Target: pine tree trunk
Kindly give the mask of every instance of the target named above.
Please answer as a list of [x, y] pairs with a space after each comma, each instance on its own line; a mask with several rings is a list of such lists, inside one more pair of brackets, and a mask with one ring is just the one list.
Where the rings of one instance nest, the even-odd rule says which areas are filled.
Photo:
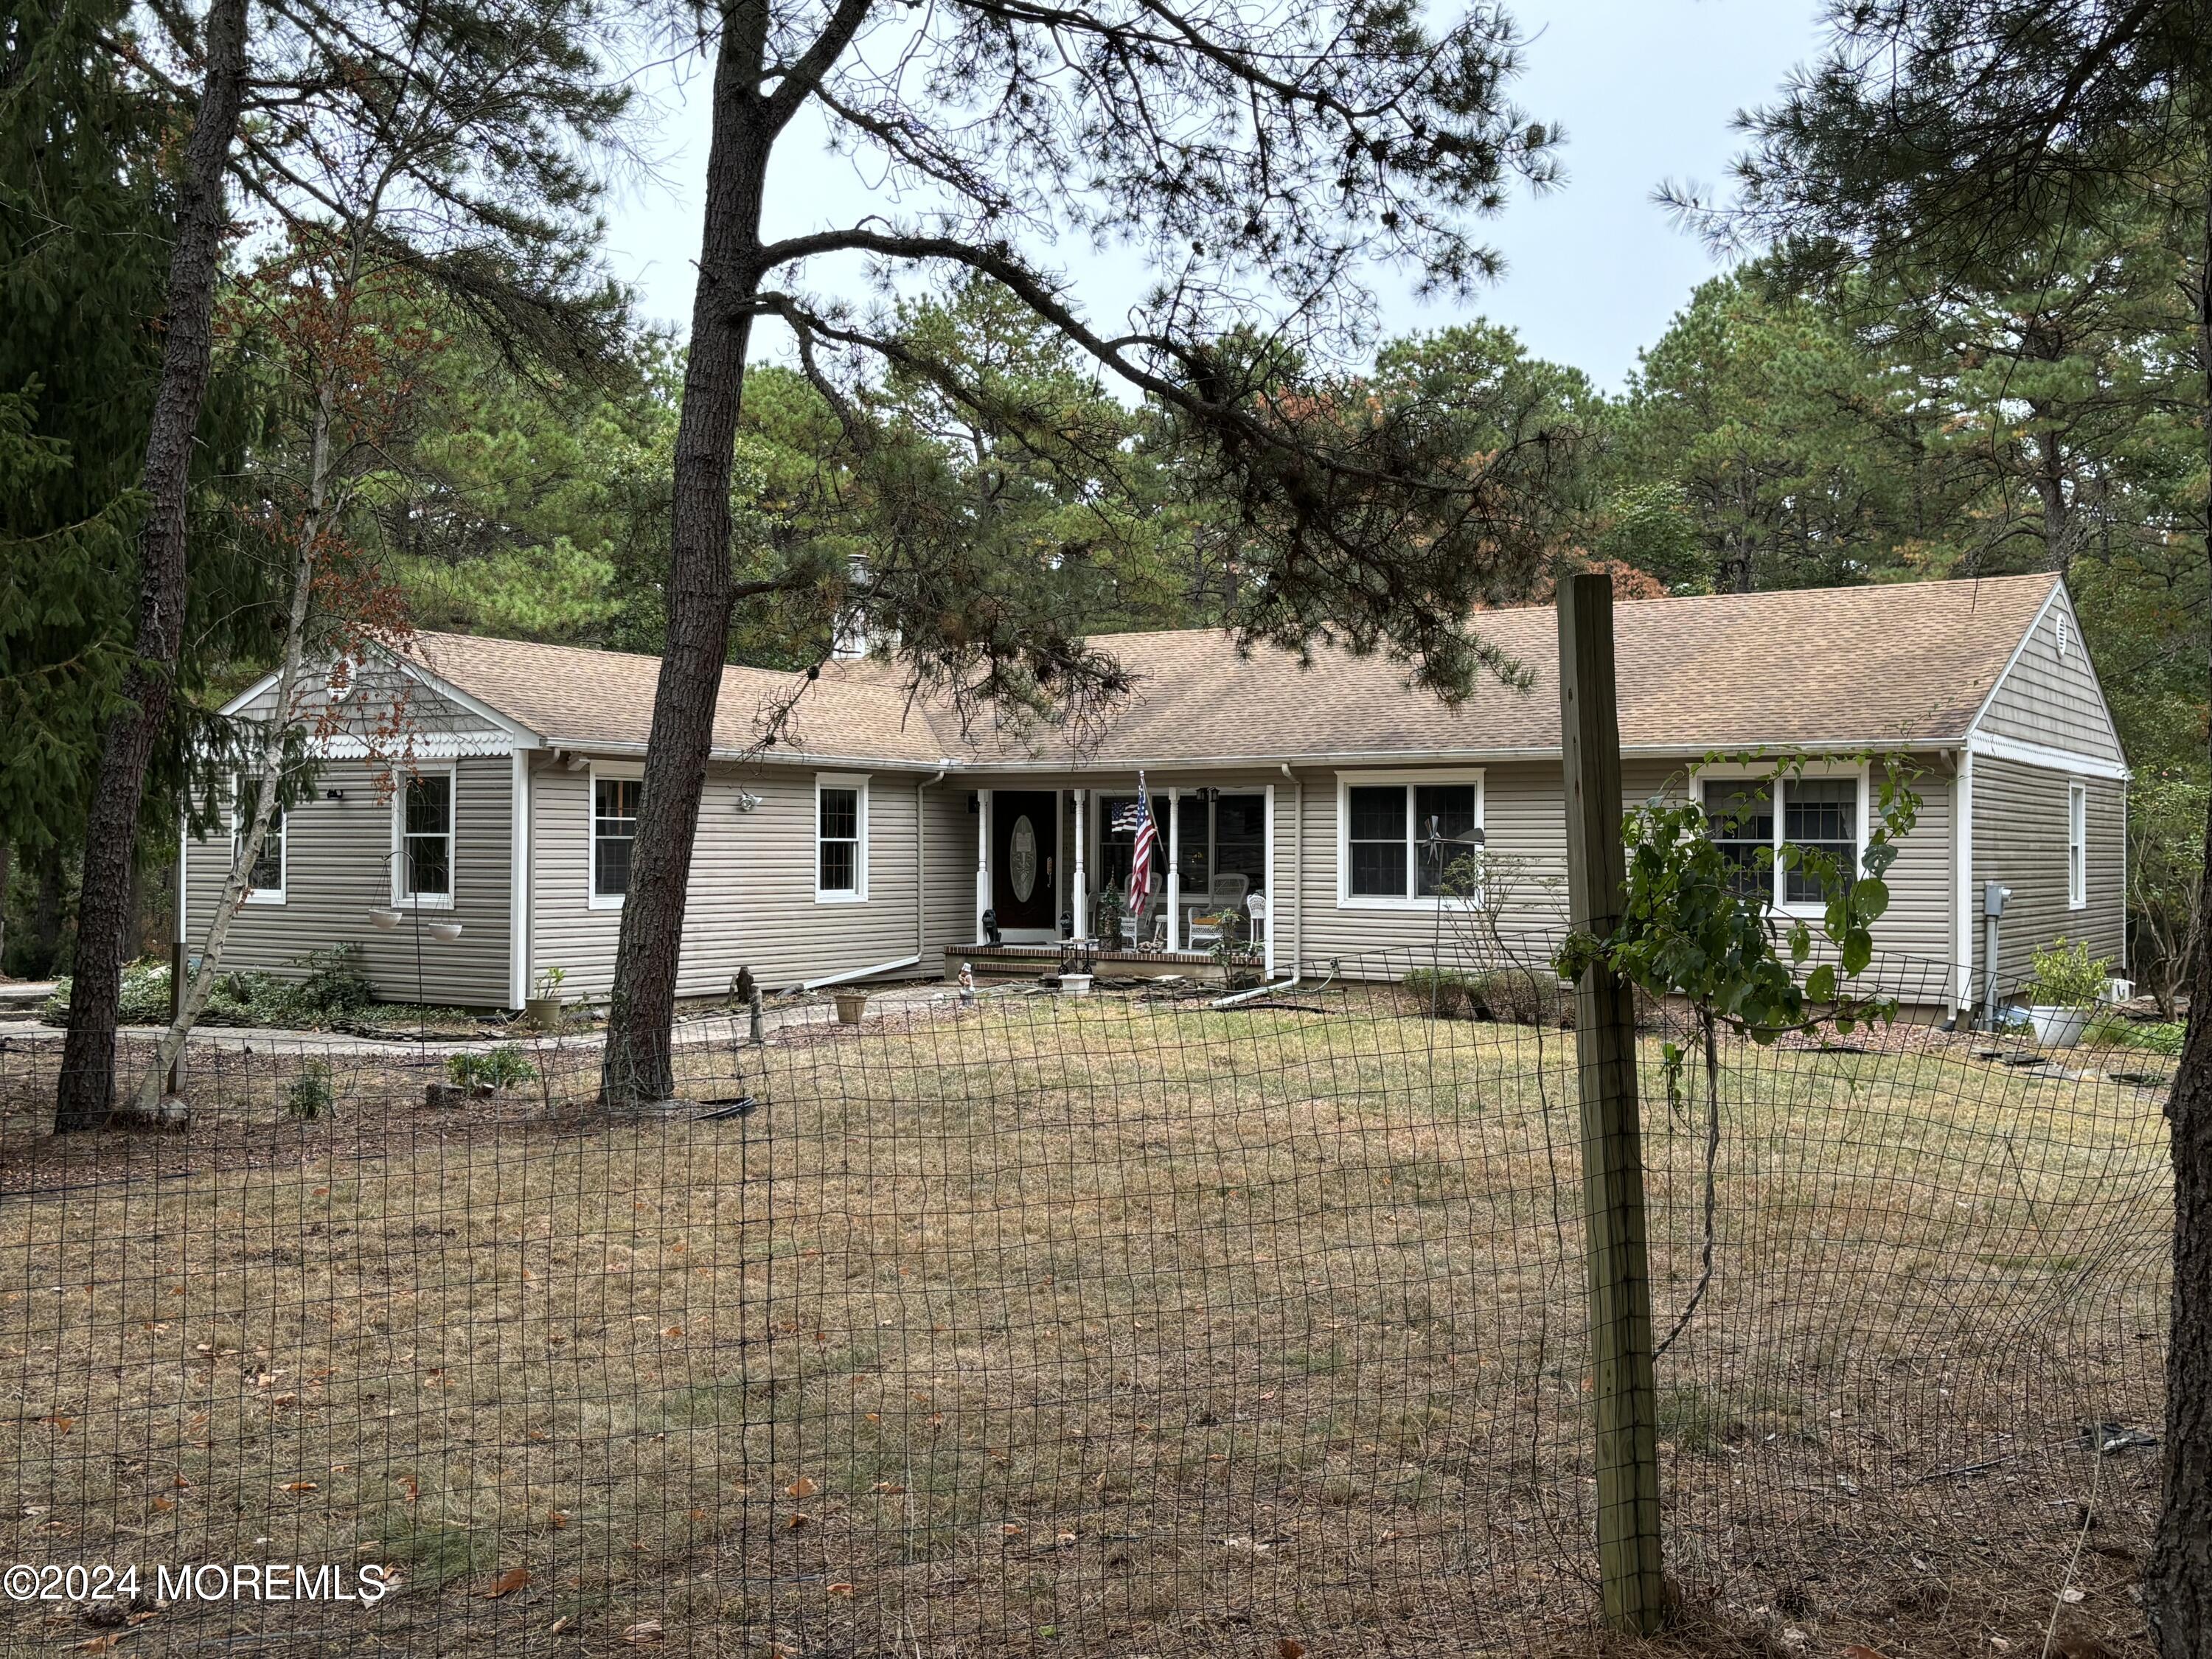
[[140, 536], [140, 602], [133, 664], [123, 681], [124, 708], [107, 725], [88, 823], [68, 1032], [57, 1092], [57, 1133], [92, 1129], [105, 1121], [113, 1100], [120, 981], [137, 819], [147, 769], [169, 708], [184, 625], [188, 476], [197, 425], [210, 370], [213, 301], [224, 225], [224, 174], [242, 100], [246, 0], [214, 0], [206, 21], [206, 74], [185, 161], [164, 314], [164, 354], [143, 475], [147, 517]]
[[58, 960], [64, 905], [64, 878], [58, 849], [47, 848], [40, 867], [33, 921], [34, 975], [47, 976], [54, 974]]
[[[2163, 1659], [2200, 1659], [2212, 1652], [2212, 951], [2199, 950], [2194, 964], [2185, 1046], [2168, 1105], [2175, 1203], [2173, 1272], [2166, 1389], [2163, 1508], [2145, 1581], [2147, 1611]], [[2204, 377], [2207, 445], [2212, 445], [2212, 191], [2208, 191], [2197, 296], [2200, 368]], [[2212, 809], [2209, 809], [2200, 914], [2212, 918]], [[2212, 543], [2212, 503], [2207, 503], [2207, 543]]]
[[603, 1066], [602, 1103], [611, 1110], [634, 1110], [674, 1095], [672, 1032], [690, 868], [727, 643], [732, 603], [730, 483], [757, 267], [763, 190], [774, 135], [760, 94], [766, 9], [750, 3], [726, 12], [716, 75], [702, 246], [673, 466], [674, 493], [666, 643], [659, 673], [628, 891], [624, 899]]

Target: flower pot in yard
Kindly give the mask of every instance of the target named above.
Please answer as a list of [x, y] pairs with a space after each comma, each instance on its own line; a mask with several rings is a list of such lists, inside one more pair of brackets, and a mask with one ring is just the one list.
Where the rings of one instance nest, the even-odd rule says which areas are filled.
[[1091, 993], [1094, 975], [1084, 973], [1063, 973], [1059, 977], [1059, 988], [1062, 994], [1072, 995], [1085, 995]]
[[563, 1000], [557, 997], [530, 997], [526, 1003], [526, 1023], [533, 1030], [550, 1032], [556, 1030], [560, 1023]]
[[2028, 1008], [2029, 1019], [2039, 1043], [2051, 1048], [2070, 1048], [2079, 1043], [2087, 1029], [2094, 1010], [2087, 1006], [2032, 1006]]
[[867, 993], [854, 991], [842, 991], [833, 994], [838, 1022], [848, 1024], [858, 1024], [861, 1023], [867, 999]]

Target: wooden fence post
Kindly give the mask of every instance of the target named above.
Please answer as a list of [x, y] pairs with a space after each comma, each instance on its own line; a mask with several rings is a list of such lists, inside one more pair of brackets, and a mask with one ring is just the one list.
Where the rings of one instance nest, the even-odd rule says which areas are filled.
[[[1609, 1625], [1643, 1635], [1657, 1630], [1663, 1611], [1654, 1355], [1632, 996], [1630, 986], [1601, 963], [1587, 969], [1577, 988], [1577, 1045], [1586, 1220], [1590, 1350], [1596, 1423], [1597, 1528], [1604, 1609]], [[1583, 574], [1561, 584], [1559, 595], [1559, 676], [1571, 921], [1574, 927], [1605, 938], [1617, 921], [1625, 874], [1611, 585], [1607, 574]]]

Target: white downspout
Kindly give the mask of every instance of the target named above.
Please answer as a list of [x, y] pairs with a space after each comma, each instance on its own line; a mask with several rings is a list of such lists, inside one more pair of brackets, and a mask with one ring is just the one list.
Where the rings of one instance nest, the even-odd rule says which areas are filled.
[[1954, 894], [1957, 981], [1954, 1018], [1970, 1013], [1974, 1005], [1974, 970], [1977, 905], [1972, 858], [1973, 794], [1972, 753], [1970, 747], [1961, 746], [1954, 784], [1956, 890]]
[[1279, 769], [1293, 784], [1294, 840], [1292, 883], [1294, 902], [1292, 923], [1293, 981], [1302, 970], [1304, 908], [1303, 896], [1304, 813], [1303, 781], [1285, 762]]
[[925, 790], [944, 781], [948, 769], [941, 766], [933, 775], [916, 783], [916, 893], [917, 912], [916, 950], [919, 955], [927, 955], [927, 914], [926, 810]]

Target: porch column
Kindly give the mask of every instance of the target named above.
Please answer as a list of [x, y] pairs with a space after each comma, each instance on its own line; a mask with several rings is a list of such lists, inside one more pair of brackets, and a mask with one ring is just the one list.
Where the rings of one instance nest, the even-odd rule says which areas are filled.
[[1085, 843], [1088, 824], [1085, 805], [1088, 791], [1078, 789], [1073, 792], [1074, 805], [1073, 820], [1074, 836], [1072, 901], [1074, 940], [1079, 943], [1087, 939], [1087, 907]]
[[1275, 809], [1276, 788], [1272, 783], [1266, 787], [1263, 813], [1263, 889], [1266, 894], [1267, 919], [1263, 942], [1263, 969], [1265, 979], [1272, 981], [1276, 975]]
[[1168, 792], [1169, 815], [1168, 866], [1166, 889], [1167, 950], [1173, 951], [1182, 949], [1180, 907], [1181, 890], [1180, 866], [1180, 789], [1172, 787]]
[[991, 879], [989, 860], [992, 791], [987, 787], [978, 790], [978, 830], [975, 881], [975, 942], [980, 945], [988, 942], [982, 919], [991, 902]]

